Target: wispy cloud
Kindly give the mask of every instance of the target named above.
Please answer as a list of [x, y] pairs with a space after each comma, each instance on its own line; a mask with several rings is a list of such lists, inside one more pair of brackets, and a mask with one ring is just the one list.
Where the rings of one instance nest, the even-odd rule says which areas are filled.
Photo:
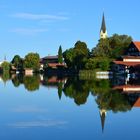
[[57, 15], [43, 14], [39, 14], [25, 13], [17, 13], [10, 16], [13, 16], [11, 17], [24, 19], [33, 20], [67, 20], [70, 18], [66, 16]]
[[47, 112], [47, 109], [40, 108], [36, 107], [24, 106], [22, 106], [11, 110], [12, 112], [21, 113], [42, 113]]
[[63, 121], [51, 120], [47, 120], [45, 121], [37, 121], [23, 122], [19, 122], [11, 124], [8, 125], [8, 126], [16, 128], [29, 128], [44, 127], [59, 127], [67, 124], [69, 122]]
[[19, 34], [28, 35], [33, 35], [38, 33], [47, 32], [48, 30], [49, 29], [45, 29], [35, 28], [34, 29], [28, 28], [16, 28], [11, 30], [10, 31], [10, 32], [19, 33]]

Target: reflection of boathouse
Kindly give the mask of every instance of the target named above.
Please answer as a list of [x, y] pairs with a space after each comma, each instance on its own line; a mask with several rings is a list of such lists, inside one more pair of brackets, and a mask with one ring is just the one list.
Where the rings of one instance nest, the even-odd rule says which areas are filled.
[[124, 93], [140, 93], [140, 85], [121, 85], [119, 86], [115, 86], [114, 89], [120, 90]]
[[129, 103], [130, 103], [132, 107], [140, 107], [140, 85], [119, 85], [121, 86], [116, 86], [112, 89], [118, 90], [123, 94], [127, 95]]
[[63, 77], [65, 78], [58, 78], [57, 76], [53, 76], [51, 77], [45, 77], [41, 79], [40, 83], [44, 86], [48, 87], [49, 88], [56, 88], [57, 89], [58, 88], [58, 84], [61, 83], [62, 83], [62, 87], [63, 87], [67, 80], [67, 78]]

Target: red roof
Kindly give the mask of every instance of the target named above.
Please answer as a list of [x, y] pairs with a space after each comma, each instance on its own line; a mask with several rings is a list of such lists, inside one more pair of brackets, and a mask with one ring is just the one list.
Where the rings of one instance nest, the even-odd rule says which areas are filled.
[[137, 47], [137, 48], [140, 52], [140, 42], [136, 41], [132, 43]]
[[131, 66], [135, 66], [140, 65], [140, 62], [131, 62], [119, 61], [113, 61], [115, 64], [120, 65]]
[[140, 107], [140, 97], [139, 97], [134, 104], [133, 107]]

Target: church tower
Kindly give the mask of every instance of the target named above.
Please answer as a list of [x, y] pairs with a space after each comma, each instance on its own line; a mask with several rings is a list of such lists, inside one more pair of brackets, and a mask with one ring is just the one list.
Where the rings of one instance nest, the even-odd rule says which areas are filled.
[[105, 21], [104, 13], [103, 12], [102, 23], [100, 31], [100, 39], [106, 39], [108, 35], [107, 34], [106, 26]]

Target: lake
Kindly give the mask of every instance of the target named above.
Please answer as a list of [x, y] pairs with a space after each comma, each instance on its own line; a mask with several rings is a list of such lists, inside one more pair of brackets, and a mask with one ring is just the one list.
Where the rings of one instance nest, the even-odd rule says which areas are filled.
[[140, 126], [140, 83], [138, 79], [130, 79], [129, 81], [122, 77], [115, 78], [110, 80], [104, 79], [95, 79], [93, 78], [89, 79], [82, 77], [72, 77], [66, 78], [51, 76], [53, 77], [46, 77], [42, 75], [27, 76], [13, 75], [9, 77], [1, 76], [0, 89], [1, 89], [0, 96], [0, 140], [30, 140], [38, 140], [94, 140], [111, 140], [138, 139]]

